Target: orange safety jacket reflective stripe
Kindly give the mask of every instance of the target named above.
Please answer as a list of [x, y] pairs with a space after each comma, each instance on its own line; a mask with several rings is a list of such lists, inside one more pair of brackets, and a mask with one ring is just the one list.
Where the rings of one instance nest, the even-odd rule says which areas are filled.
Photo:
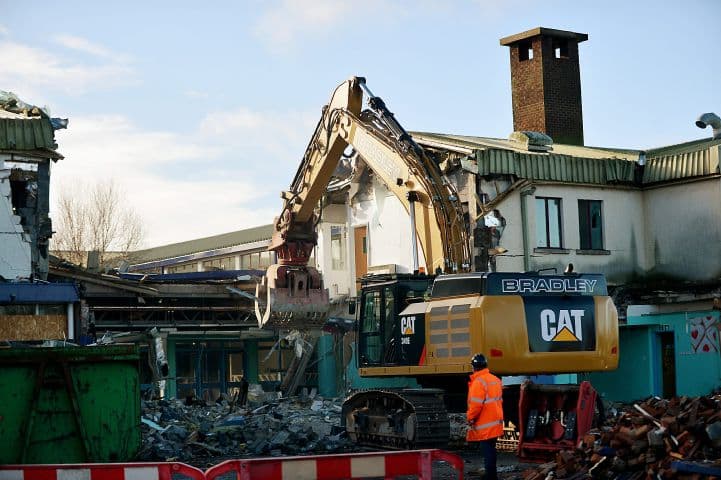
[[502, 384], [500, 379], [493, 375], [487, 368], [474, 372], [469, 378], [467, 419], [470, 424], [466, 437], [467, 441], [480, 441], [503, 436]]

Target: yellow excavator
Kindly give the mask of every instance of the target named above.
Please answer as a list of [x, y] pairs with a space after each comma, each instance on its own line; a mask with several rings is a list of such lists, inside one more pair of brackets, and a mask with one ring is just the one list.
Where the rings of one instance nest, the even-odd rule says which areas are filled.
[[[470, 267], [470, 253], [467, 231], [457, 193], [451, 184], [443, 178], [436, 164], [400, 125], [381, 99], [371, 93], [362, 77], [352, 77], [337, 87], [329, 104], [324, 107], [322, 115], [289, 190], [281, 194], [284, 202], [281, 214], [274, 221], [275, 228], [269, 249], [276, 253], [278, 263], [270, 266], [256, 289], [256, 313], [260, 327], [305, 329], [322, 326], [327, 319], [329, 300], [319, 272], [308, 264], [310, 255], [317, 242], [316, 224], [317, 218], [316, 209], [345, 150], [350, 146], [355, 150], [402, 203], [408, 212], [412, 223], [410, 245], [414, 253], [414, 270], [418, 270], [417, 246], [419, 242], [429, 271], [451, 272], [468, 271]], [[368, 109], [362, 110], [364, 91], [368, 97]]]
[[[261, 327], [305, 330], [321, 326], [327, 319], [330, 303], [319, 272], [306, 264], [316, 241], [316, 208], [344, 151], [351, 146], [408, 210], [412, 233], [409, 246], [413, 251], [413, 274], [373, 275], [361, 279], [356, 349], [360, 376], [368, 378], [412, 378], [420, 388], [392, 389], [369, 389], [357, 392], [345, 400], [342, 415], [349, 436], [360, 444], [400, 448], [438, 446], [449, 440], [448, 408], [464, 408], [471, 355], [480, 351], [486, 354], [493, 372], [502, 375], [525, 375], [607, 371], [618, 367], [618, 322], [616, 309], [608, 294], [604, 276], [597, 274], [563, 274], [471, 272], [468, 230], [456, 191], [441, 173], [437, 163], [411, 137], [390, 113], [382, 100], [372, 94], [361, 77], [353, 77], [337, 87], [318, 124], [289, 191], [283, 193], [284, 205], [269, 248], [277, 253], [278, 264], [271, 266], [256, 291], [256, 313]], [[425, 269], [419, 267], [418, 243], [425, 259]], [[368, 109], [362, 110], [364, 92], [368, 97]], [[419, 269], [432, 274], [418, 274]]]

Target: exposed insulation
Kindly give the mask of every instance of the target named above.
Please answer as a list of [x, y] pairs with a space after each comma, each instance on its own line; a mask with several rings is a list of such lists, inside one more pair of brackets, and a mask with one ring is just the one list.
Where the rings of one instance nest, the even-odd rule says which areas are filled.
[[45, 340], [52, 339], [59, 340], [67, 338], [67, 317], [64, 315], [0, 315], [0, 340]]

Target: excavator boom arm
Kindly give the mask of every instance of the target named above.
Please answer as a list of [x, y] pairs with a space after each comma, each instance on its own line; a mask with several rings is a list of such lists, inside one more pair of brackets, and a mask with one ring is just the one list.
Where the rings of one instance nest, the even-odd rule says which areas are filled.
[[[363, 78], [353, 77], [337, 87], [318, 124], [289, 190], [282, 193], [284, 204], [281, 214], [275, 221], [275, 230], [269, 248], [277, 253], [278, 263], [269, 268], [257, 291], [256, 312], [261, 326], [288, 327], [310, 327], [323, 322], [328, 308], [328, 298], [319, 273], [307, 265], [310, 254], [317, 241], [316, 230], [316, 209], [346, 148], [351, 146], [396, 196], [415, 221], [415, 234], [422, 249], [428, 270], [447, 272], [467, 271], [470, 266], [470, 254], [467, 230], [461, 205], [454, 189], [443, 177], [436, 163], [412, 139], [378, 97], [372, 95]], [[368, 95], [370, 110], [362, 111], [363, 91]]]

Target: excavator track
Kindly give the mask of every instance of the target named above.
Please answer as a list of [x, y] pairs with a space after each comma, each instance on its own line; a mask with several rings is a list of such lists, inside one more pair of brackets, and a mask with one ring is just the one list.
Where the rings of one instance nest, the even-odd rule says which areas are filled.
[[443, 389], [423, 389], [381, 390], [377, 389], [360, 391], [353, 394], [344, 401], [342, 412], [343, 421], [349, 438], [359, 445], [392, 449], [443, 448], [448, 444], [450, 435], [450, 424], [443, 398]]

